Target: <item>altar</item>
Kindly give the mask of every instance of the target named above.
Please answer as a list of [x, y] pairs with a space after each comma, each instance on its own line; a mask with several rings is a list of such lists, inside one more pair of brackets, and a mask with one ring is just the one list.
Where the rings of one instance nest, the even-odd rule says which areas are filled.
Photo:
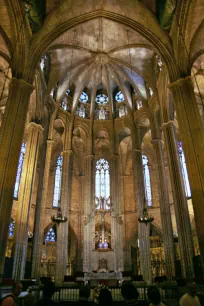
[[103, 283], [108, 286], [116, 286], [119, 282], [119, 284], [122, 283], [123, 279], [122, 272], [88, 272], [84, 274], [84, 282], [85, 284], [89, 283], [91, 286], [95, 286], [101, 283]]

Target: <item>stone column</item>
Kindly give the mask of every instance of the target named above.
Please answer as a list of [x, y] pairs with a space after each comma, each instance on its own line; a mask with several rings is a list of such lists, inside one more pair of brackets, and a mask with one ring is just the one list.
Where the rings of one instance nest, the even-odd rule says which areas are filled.
[[164, 132], [165, 142], [167, 153], [172, 187], [173, 193], [175, 212], [177, 226], [178, 232], [178, 237], [181, 259], [181, 264], [183, 277], [190, 279], [194, 278], [193, 259], [194, 254], [193, 249], [193, 244], [191, 230], [189, 214], [188, 210], [187, 203], [182, 175], [181, 167], [178, 154], [177, 144], [177, 140], [176, 140], [174, 123], [172, 121], [163, 124], [162, 127]]
[[54, 142], [51, 140], [47, 140], [46, 153], [45, 162], [44, 166], [43, 181], [42, 185], [39, 185], [40, 192], [41, 196], [38, 203], [38, 201], [37, 200], [36, 207], [35, 217], [34, 232], [32, 250], [32, 278], [36, 279], [37, 283], [39, 283], [40, 279], [41, 260], [42, 250], [44, 235], [44, 230], [45, 222], [44, 224], [45, 214], [46, 204], [48, 189], [49, 176], [51, 159], [51, 155], [53, 144]]
[[1, 159], [0, 168], [0, 225], [0, 275], [3, 275], [7, 241], [13, 201], [13, 194], [20, 151], [25, 125], [26, 118], [30, 95], [33, 89], [32, 85], [27, 83], [23, 80], [13, 78], [12, 80], [5, 111], [0, 131], [0, 161]]
[[203, 211], [204, 201], [204, 136], [202, 119], [199, 113], [199, 111], [195, 96], [192, 82], [191, 77], [187, 77], [187, 78], [179, 80], [169, 85], [169, 89], [171, 90], [173, 97], [173, 101], [176, 111], [181, 136], [183, 145], [188, 172], [190, 183], [192, 195], [192, 200], [194, 211], [196, 228], [199, 242], [200, 249], [203, 268], [204, 270], [204, 230], [203, 232], [204, 217]]
[[[143, 223], [138, 222], [138, 230], [139, 246], [140, 262], [140, 266], [141, 272], [145, 281], [150, 282], [152, 281], [151, 258], [150, 253], [150, 241], [149, 237], [150, 231], [149, 225], [150, 224], [146, 225]], [[133, 167], [134, 175], [135, 189], [135, 193], [136, 201], [138, 209], [138, 217], [140, 217], [143, 213], [143, 209], [145, 208], [146, 204], [144, 200], [145, 198], [145, 192], [143, 172], [142, 156], [142, 152], [141, 149], [133, 149]]]
[[56, 264], [56, 283], [60, 284], [62, 283], [64, 279], [64, 275], [66, 274], [67, 256], [68, 250], [68, 239], [69, 217], [70, 195], [71, 191], [70, 187], [71, 177], [71, 170], [72, 154], [72, 150], [69, 149], [63, 152], [62, 179], [61, 190], [61, 204], [60, 206], [62, 211], [62, 215], [67, 217], [68, 221], [64, 223], [60, 223], [58, 227], [57, 228], [57, 243]]
[[20, 187], [18, 201], [18, 205], [16, 221], [14, 238], [15, 242], [14, 263], [13, 268], [13, 279], [23, 279], [24, 277], [25, 268], [27, 252], [28, 234], [28, 228], [29, 216], [31, 204], [31, 198], [32, 190], [35, 178], [36, 167], [38, 158], [39, 145], [40, 143], [43, 130], [41, 125], [31, 122], [28, 127], [28, 137], [26, 150], [23, 168]]
[[161, 220], [162, 224], [163, 239], [165, 256], [165, 262], [166, 274], [169, 279], [175, 276], [175, 253], [174, 248], [173, 233], [171, 215], [169, 198], [168, 193], [168, 187], [165, 167], [164, 160], [162, 145], [161, 139], [153, 139], [152, 142], [157, 160], [157, 169], [158, 187], [160, 203]]
[[119, 155], [115, 153], [112, 157], [111, 166], [111, 195], [113, 207], [113, 212], [111, 213], [112, 219], [112, 233], [110, 234], [113, 234], [115, 238], [114, 244], [115, 248], [115, 267], [116, 271], [124, 271], [124, 258], [123, 245], [122, 228], [123, 224], [121, 207], [120, 186], [120, 178]]
[[87, 155], [85, 161], [85, 178], [84, 199], [84, 229], [83, 260], [83, 271], [86, 272], [91, 272], [92, 270], [92, 249], [96, 248], [95, 247], [95, 244], [93, 240], [93, 234], [95, 234], [94, 217], [93, 209], [94, 207], [95, 202], [92, 201], [96, 200], [94, 198], [95, 191], [94, 193], [94, 176], [93, 172], [94, 162], [94, 156], [92, 155]]

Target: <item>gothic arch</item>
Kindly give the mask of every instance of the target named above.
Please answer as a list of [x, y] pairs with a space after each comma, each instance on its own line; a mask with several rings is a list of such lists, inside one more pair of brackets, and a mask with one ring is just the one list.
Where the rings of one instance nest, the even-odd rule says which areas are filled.
[[[154, 47], [157, 53], [162, 57], [168, 68], [170, 79], [172, 81], [177, 80], [179, 76], [179, 72], [174, 60], [173, 51], [170, 46], [172, 46], [168, 38], [163, 31], [162, 31], [150, 12], [147, 12], [141, 4], [140, 9], [145, 11], [145, 13], [149, 15], [148, 17], [152, 19], [153, 28], [146, 28], [150, 23], [146, 23], [140, 16], [138, 13], [138, 6], [137, 11], [134, 15], [134, 10], [129, 11], [131, 18], [126, 14], [124, 17], [125, 8], [122, 0], [121, 0], [121, 10], [117, 12], [119, 5], [113, 7], [112, 2], [106, 10], [102, 9], [95, 10], [87, 8], [90, 12], [84, 13], [80, 16], [74, 16], [73, 10], [70, 10], [72, 19], [67, 20], [67, 13], [66, 8], [69, 9], [69, 5], [71, 5], [71, 1], [67, 3], [65, 2], [48, 18], [38, 35], [32, 40], [28, 66], [30, 68], [27, 75], [28, 81], [31, 82], [33, 72], [41, 56], [49, 46], [51, 42], [67, 30], [72, 28], [77, 25], [91, 19], [100, 18], [106, 18], [120, 23], [129, 27], [143, 35]], [[75, 3], [78, 9], [80, 7], [84, 9], [85, 5], [77, 5], [77, 0]], [[62, 12], [66, 12], [62, 18], [57, 18], [58, 14], [62, 15]]]

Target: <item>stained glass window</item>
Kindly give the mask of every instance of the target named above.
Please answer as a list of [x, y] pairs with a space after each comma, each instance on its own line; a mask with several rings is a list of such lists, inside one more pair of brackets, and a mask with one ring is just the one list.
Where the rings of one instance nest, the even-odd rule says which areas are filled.
[[120, 91], [116, 94], [115, 99], [117, 102], [123, 102], [124, 100], [124, 96], [122, 92]]
[[12, 221], [9, 226], [9, 237], [11, 237], [11, 239], [14, 235], [15, 221]]
[[126, 105], [122, 104], [121, 106], [120, 104], [119, 113], [119, 117], [125, 117], [123, 116], [127, 115], [127, 109]]
[[85, 118], [85, 108], [83, 104], [81, 104], [79, 108], [79, 117]]
[[148, 206], [152, 206], [152, 197], [151, 188], [150, 173], [148, 163], [148, 159], [146, 155], [142, 155], [143, 171], [144, 180], [145, 188], [145, 198]]
[[55, 242], [56, 240], [56, 236], [55, 232], [53, 228], [51, 228], [48, 232], [45, 238], [45, 241], [48, 242]]
[[82, 103], [87, 103], [88, 101], [88, 96], [85, 92], [81, 92], [83, 93], [80, 95], [79, 101]]
[[96, 96], [96, 103], [103, 105], [101, 104], [107, 104], [108, 102], [108, 96], [107, 96], [104, 94], [100, 94]]
[[13, 195], [16, 199], [18, 196], [18, 195], [20, 184], [21, 177], [23, 166], [24, 159], [26, 150], [26, 143], [23, 143], [21, 147], [21, 149], [18, 165], [17, 171], [16, 180], [14, 188], [14, 193]]
[[71, 91], [70, 90], [69, 88], [66, 92], [66, 95], [69, 95]]
[[142, 101], [138, 100], [137, 103], [137, 108], [138, 110], [143, 106]]
[[182, 171], [183, 181], [184, 179], [184, 184], [186, 196], [188, 198], [192, 197], [191, 196], [191, 191], [188, 175], [186, 164], [184, 153], [182, 145], [182, 142], [178, 142], [178, 149], [180, 161]]
[[95, 187], [96, 206], [100, 204], [100, 206], [104, 204], [106, 206], [103, 208], [109, 208], [110, 188], [110, 173], [108, 161], [105, 160], [105, 159], [101, 159], [96, 162]]
[[55, 179], [54, 190], [53, 203], [53, 207], [58, 207], [59, 202], [60, 198], [61, 185], [62, 169], [62, 163], [63, 161], [62, 156], [59, 156], [57, 160], [56, 166]]

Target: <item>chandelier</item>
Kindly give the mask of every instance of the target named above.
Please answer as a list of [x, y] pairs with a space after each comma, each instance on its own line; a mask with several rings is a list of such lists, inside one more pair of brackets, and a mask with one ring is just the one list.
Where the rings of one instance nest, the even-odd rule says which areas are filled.
[[60, 223], [65, 223], [67, 221], [67, 217], [66, 216], [62, 216], [62, 212], [60, 207], [59, 206], [57, 210], [57, 214], [58, 215], [54, 216], [55, 215], [51, 216], [51, 220], [59, 226]]
[[147, 209], [148, 208], [144, 208], [143, 211], [142, 216], [139, 217], [138, 220], [140, 223], [145, 223], [146, 227], [148, 225], [146, 224], [153, 222], [154, 220], [155, 219], [151, 216], [149, 216]]

